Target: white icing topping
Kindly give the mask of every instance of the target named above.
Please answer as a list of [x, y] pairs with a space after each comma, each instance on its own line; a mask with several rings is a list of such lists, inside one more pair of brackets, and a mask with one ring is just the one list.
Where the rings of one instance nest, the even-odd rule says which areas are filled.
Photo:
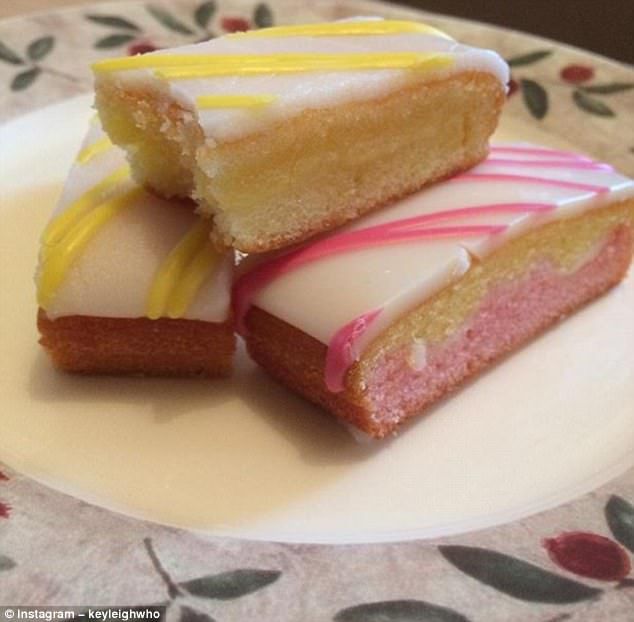
[[272, 122], [295, 115], [304, 110], [376, 98], [400, 88], [412, 81], [434, 79], [441, 75], [468, 70], [475, 70], [493, 74], [505, 86], [508, 80], [508, 67], [502, 58], [493, 51], [461, 45], [449, 38], [426, 33], [407, 32], [397, 34], [338, 36], [251, 37], [225, 36], [201, 43], [152, 53], [156, 56], [173, 55], [261, 55], [299, 53], [357, 54], [422, 53], [432, 52], [450, 55], [452, 66], [418, 73], [403, 69], [357, 70], [289, 73], [268, 73], [264, 75], [235, 75], [173, 80], [167, 83], [156, 77], [151, 69], [138, 69], [101, 74], [97, 72], [97, 80], [114, 80], [128, 87], [135, 86], [168, 92], [185, 107], [195, 111], [198, 96], [260, 94], [273, 96], [276, 100], [263, 110], [225, 109], [206, 109], [198, 111], [199, 122], [206, 136], [220, 142], [234, 139], [262, 128]]
[[[277, 278], [255, 297], [254, 304], [327, 344], [338, 329], [363, 313], [374, 308], [390, 307], [392, 317], [410, 308], [418, 302], [422, 292], [434, 292], [447, 282], [455, 280], [465, 273], [471, 263], [467, 251], [452, 241], [434, 241], [420, 244], [399, 244], [357, 251], [322, 259]], [[382, 313], [372, 324], [366, 335], [383, 322], [388, 314]], [[421, 270], [421, 266], [429, 266], [431, 269]]]
[[[157, 271], [171, 251], [198, 220], [190, 207], [161, 199], [144, 192], [126, 209], [107, 222], [90, 241], [70, 267], [46, 311], [50, 318], [72, 315], [124, 318], [145, 317], [147, 313], [148, 294]], [[85, 193], [126, 164], [124, 153], [115, 147], [100, 150], [83, 163], [74, 163], [51, 221], [63, 214]], [[230, 284], [233, 267], [232, 257], [228, 254], [220, 259], [199, 290], [183, 317], [212, 322], [221, 322], [227, 320], [230, 303]], [[97, 124], [92, 124], [82, 145], [80, 155], [106, 136]], [[134, 184], [128, 179], [118, 183], [109, 190], [108, 196], [121, 194], [125, 189], [134, 188]]]

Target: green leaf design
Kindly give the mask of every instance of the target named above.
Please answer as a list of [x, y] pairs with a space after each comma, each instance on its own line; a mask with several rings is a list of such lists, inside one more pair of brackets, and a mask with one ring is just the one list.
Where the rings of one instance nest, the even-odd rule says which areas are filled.
[[258, 590], [276, 581], [282, 573], [278, 571], [272, 571], [246, 568], [198, 578], [179, 584], [192, 595], [206, 598], [224, 600], [234, 599]]
[[175, 32], [186, 35], [192, 35], [196, 33], [192, 30], [166, 10], [160, 7], [156, 7], [149, 4], [146, 8], [149, 13], [166, 28]]
[[33, 41], [28, 45], [27, 52], [28, 56], [31, 60], [36, 61], [41, 59], [51, 52], [54, 46], [55, 41], [53, 36], [44, 36]]
[[608, 106], [598, 99], [594, 98], [579, 90], [575, 90], [573, 93], [573, 99], [576, 105], [581, 109], [597, 116], [608, 117], [614, 117], [615, 115], [614, 111]]
[[617, 93], [634, 89], [634, 83], [624, 83], [616, 82], [614, 83], [609, 83], [597, 85], [585, 86], [580, 87], [581, 90], [587, 93], [608, 95], [610, 94]]
[[517, 558], [484, 548], [454, 545], [439, 546], [440, 553], [452, 564], [467, 575], [512, 597], [532, 602], [565, 604], [595, 598], [602, 594], [602, 590], [594, 588], [550, 572]]
[[616, 540], [634, 554], [634, 506], [623, 498], [613, 495], [609, 500], [605, 507], [605, 515], [610, 529]]
[[15, 567], [16, 563], [10, 558], [6, 556], [2, 555], [0, 555], [0, 571], [6, 571], [11, 569]]
[[20, 58], [17, 54], [2, 42], [0, 40], [0, 59], [11, 64], [16, 65], [24, 64], [24, 60]]
[[40, 74], [41, 70], [37, 67], [33, 67], [33, 68], [17, 74], [13, 79], [11, 83], [11, 90], [16, 91], [24, 90], [30, 86]]
[[125, 18], [112, 15], [89, 14], [84, 16], [85, 18], [95, 23], [106, 26], [111, 27], [130, 30], [137, 32], [140, 32], [140, 28], [136, 24]]
[[273, 13], [269, 6], [265, 3], [260, 3], [255, 7], [253, 17], [253, 21], [258, 28], [264, 28], [272, 26], [274, 22]]
[[200, 4], [195, 11], [194, 16], [195, 22], [200, 28], [205, 29], [208, 27], [210, 21], [216, 10], [216, 5], [213, 0], [209, 0]]
[[94, 47], [100, 49], [107, 49], [117, 47], [129, 42], [135, 39], [135, 35], [124, 33], [117, 33], [102, 38], [95, 42]]
[[533, 52], [513, 57], [507, 60], [507, 64], [511, 67], [525, 66], [526, 65], [532, 64], [546, 57], [550, 56], [553, 52], [553, 50], [541, 50]]
[[532, 116], [539, 120], [543, 119], [546, 115], [549, 107], [548, 94], [542, 86], [534, 80], [527, 79], [519, 80], [522, 91], [523, 99]]
[[334, 618], [334, 622], [469, 622], [467, 618], [453, 610], [423, 601], [413, 600], [393, 600], [359, 605], [339, 611]]
[[182, 606], [180, 610], [180, 622], [215, 622], [214, 619], [204, 612], [198, 611], [189, 607]]

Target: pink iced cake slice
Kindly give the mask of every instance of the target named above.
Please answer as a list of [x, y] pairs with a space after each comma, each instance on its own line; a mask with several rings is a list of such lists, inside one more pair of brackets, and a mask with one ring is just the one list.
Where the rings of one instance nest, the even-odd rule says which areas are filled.
[[234, 302], [239, 326], [253, 359], [282, 383], [372, 437], [382, 438], [500, 358], [622, 280], [631, 261], [634, 223], [634, 182], [605, 165], [582, 155], [526, 144], [494, 145], [487, 160], [471, 170], [414, 195], [331, 234], [249, 265], [248, 259], [234, 289]]
[[42, 236], [36, 279], [41, 342], [57, 367], [69, 372], [182, 376], [226, 376], [231, 370], [235, 341], [230, 305], [233, 253], [219, 253], [209, 242], [210, 223], [196, 216], [189, 205], [157, 198], [133, 183], [122, 151], [112, 145], [97, 123], [93, 123], [74, 163], [57, 206]]

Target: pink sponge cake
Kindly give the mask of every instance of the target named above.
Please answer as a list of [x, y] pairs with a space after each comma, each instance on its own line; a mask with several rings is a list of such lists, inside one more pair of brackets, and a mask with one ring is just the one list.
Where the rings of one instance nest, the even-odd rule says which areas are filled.
[[488, 160], [473, 169], [412, 196], [336, 232], [253, 265], [239, 279], [233, 292], [239, 324], [252, 358], [283, 383], [369, 435], [379, 438], [394, 432], [402, 422], [420, 412], [507, 353], [618, 283], [624, 276], [631, 261], [634, 220], [634, 182], [616, 173], [611, 167], [577, 154], [523, 144], [493, 146]]
[[186, 376], [192, 375], [225, 376], [230, 372], [235, 342], [229, 302], [234, 256], [216, 252], [209, 241], [210, 223], [194, 215], [190, 206], [157, 198], [133, 183], [123, 153], [112, 145], [97, 124], [93, 124], [71, 171], [57, 208], [43, 234], [36, 280], [39, 307], [38, 324], [42, 342], [57, 367], [70, 372]]

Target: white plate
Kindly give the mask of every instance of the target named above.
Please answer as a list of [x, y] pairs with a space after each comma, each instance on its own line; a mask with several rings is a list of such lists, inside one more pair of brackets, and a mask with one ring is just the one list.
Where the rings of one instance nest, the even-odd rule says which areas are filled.
[[[0, 396], [0, 455], [7, 464], [55, 488], [127, 514], [217, 534], [271, 540], [325, 542], [360, 542], [400, 540], [460, 532], [511, 520], [560, 503], [591, 490], [634, 465], [634, 322], [634, 277], [459, 392], [390, 441], [370, 446], [358, 446], [346, 431], [328, 417], [274, 384], [240, 353], [233, 381], [164, 380], [72, 377], [54, 372], [37, 343], [33, 274], [40, 232], [50, 213], [90, 116], [89, 97], [81, 97], [34, 112], [0, 128], [2, 203], [0, 211]], [[509, 116], [502, 123], [502, 137], [529, 139], [563, 146]]]

